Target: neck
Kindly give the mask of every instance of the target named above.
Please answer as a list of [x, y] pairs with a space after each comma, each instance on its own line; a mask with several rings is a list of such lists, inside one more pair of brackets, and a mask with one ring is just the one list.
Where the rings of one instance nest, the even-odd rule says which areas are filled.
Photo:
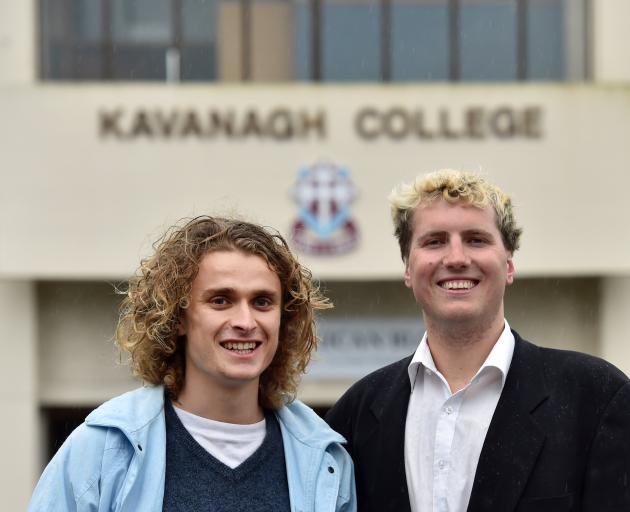
[[262, 420], [264, 416], [264, 412], [258, 401], [258, 382], [254, 385], [245, 387], [241, 386], [217, 388], [213, 387], [196, 385], [197, 383], [186, 380], [184, 386], [174, 404], [180, 408], [195, 415], [221, 422], [237, 424], [252, 424]]
[[484, 327], [471, 325], [459, 325], [452, 323], [445, 328], [439, 325], [427, 325], [427, 338], [432, 357], [437, 369], [444, 377], [449, 385], [451, 392], [455, 393], [465, 387], [472, 379], [486, 359], [499, 338], [505, 326], [502, 316], [488, 326]]

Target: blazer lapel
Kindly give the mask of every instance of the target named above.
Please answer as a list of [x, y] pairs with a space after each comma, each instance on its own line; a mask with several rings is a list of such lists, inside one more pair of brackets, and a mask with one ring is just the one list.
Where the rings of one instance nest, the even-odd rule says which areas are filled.
[[376, 421], [375, 428], [367, 438], [369, 449], [375, 457], [372, 461], [372, 480], [379, 483], [376, 487], [379, 491], [372, 496], [374, 501], [370, 505], [370, 510], [377, 510], [403, 512], [410, 512], [410, 507], [404, 460], [404, 443], [406, 416], [410, 393], [410, 385], [407, 370], [411, 357], [402, 361], [392, 374], [390, 381], [391, 385], [383, 389], [371, 405], [370, 409]]
[[536, 424], [531, 414], [548, 396], [544, 381], [544, 376], [538, 354], [538, 348], [522, 340], [518, 334], [514, 333], [516, 342], [512, 361], [505, 384], [487, 433], [478, 464], [468, 508], [468, 512], [509, 512], [514, 510], [527, 482], [538, 455], [544, 443], [545, 434]]

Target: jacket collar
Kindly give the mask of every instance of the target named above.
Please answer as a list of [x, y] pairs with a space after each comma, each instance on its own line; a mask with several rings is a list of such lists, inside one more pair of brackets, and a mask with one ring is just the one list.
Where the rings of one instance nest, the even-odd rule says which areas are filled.
[[[86, 417], [86, 425], [120, 429], [128, 437], [134, 446], [145, 441], [143, 437], [147, 426], [163, 413], [164, 403], [164, 386], [146, 386], [116, 397], [100, 406]], [[324, 449], [331, 444], [347, 442], [342, 436], [334, 431], [318, 416], [309, 408], [300, 401], [296, 400], [277, 411], [277, 417], [288, 433], [302, 442], [314, 448]]]
[[[535, 421], [535, 410], [548, 398], [548, 394], [539, 348], [523, 340], [515, 331], [515, 348], [509, 372], [492, 420], [480, 455], [468, 509], [470, 511], [484, 511], [495, 510], [510, 511], [514, 509], [523, 491], [538, 455], [544, 443], [545, 434]], [[503, 485], [497, 485], [496, 473], [501, 472]]]
[[325, 449], [330, 445], [334, 443], [344, 443], [347, 441], [342, 436], [330, 428], [326, 422], [318, 416], [308, 407], [297, 399], [278, 410], [276, 414], [281, 424], [288, 433], [302, 442], [314, 448]]
[[106, 402], [87, 416], [85, 421], [86, 425], [120, 429], [129, 440], [137, 451], [147, 443], [148, 430], [146, 427], [162, 415], [164, 406], [164, 386], [147, 386], [126, 393]]

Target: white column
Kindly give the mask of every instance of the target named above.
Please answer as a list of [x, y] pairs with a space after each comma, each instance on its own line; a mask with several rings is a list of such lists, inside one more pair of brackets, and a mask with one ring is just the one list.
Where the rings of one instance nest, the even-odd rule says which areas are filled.
[[592, 25], [593, 31], [592, 35], [593, 53], [593, 79], [597, 82], [630, 82], [630, 32], [628, 28], [628, 20], [630, 20], [630, 2], [626, 0], [592, 0]]
[[0, 422], [0, 437], [3, 447], [0, 459], [0, 493], [3, 510], [25, 510], [37, 476], [39, 472], [39, 433], [36, 390], [37, 362], [37, 329], [36, 302], [34, 282], [0, 280], [0, 354], [2, 354], [2, 386], [0, 386], [0, 409], [3, 418]]
[[617, 366], [630, 376], [630, 276], [611, 276], [602, 279], [601, 322], [601, 333], [600, 338], [601, 354], [604, 358]]
[[37, 10], [36, 5], [36, 0], [0, 0], [0, 84], [7, 83], [32, 83], [36, 80], [38, 59], [36, 23]]

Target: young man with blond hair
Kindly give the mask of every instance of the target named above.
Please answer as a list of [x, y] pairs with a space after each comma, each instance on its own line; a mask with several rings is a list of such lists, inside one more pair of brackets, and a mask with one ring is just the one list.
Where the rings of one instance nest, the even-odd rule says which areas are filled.
[[110, 400], [91, 413], [62, 446], [44, 472], [32, 498], [29, 511], [117, 511], [121, 512], [194, 511], [271, 511], [354, 512], [356, 508], [352, 463], [342, 446], [343, 438], [331, 430], [311, 409], [294, 399], [298, 382], [317, 344], [313, 312], [330, 306], [313, 283], [310, 272], [295, 260], [282, 236], [258, 225], [236, 220], [203, 216], [172, 228], [159, 240], [151, 257], [143, 261], [124, 298], [116, 336], [119, 347], [130, 355], [133, 371], [147, 386]]
[[601, 359], [579, 353], [538, 347], [522, 339], [505, 321], [503, 299], [506, 286], [512, 284], [515, 273], [513, 254], [518, 249], [521, 230], [516, 226], [510, 197], [475, 173], [445, 170], [417, 178], [413, 183], [400, 185], [390, 196], [392, 215], [404, 265], [404, 281], [421, 307], [426, 331], [414, 355], [377, 371], [355, 384], [326, 416], [331, 426], [346, 437], [355, 465], [359, 510], [366, 512], [394, 511], [399, 512], [508, 512], [543, 511], [621, 512], [630, 510], [630, 383], [623, 373]]

